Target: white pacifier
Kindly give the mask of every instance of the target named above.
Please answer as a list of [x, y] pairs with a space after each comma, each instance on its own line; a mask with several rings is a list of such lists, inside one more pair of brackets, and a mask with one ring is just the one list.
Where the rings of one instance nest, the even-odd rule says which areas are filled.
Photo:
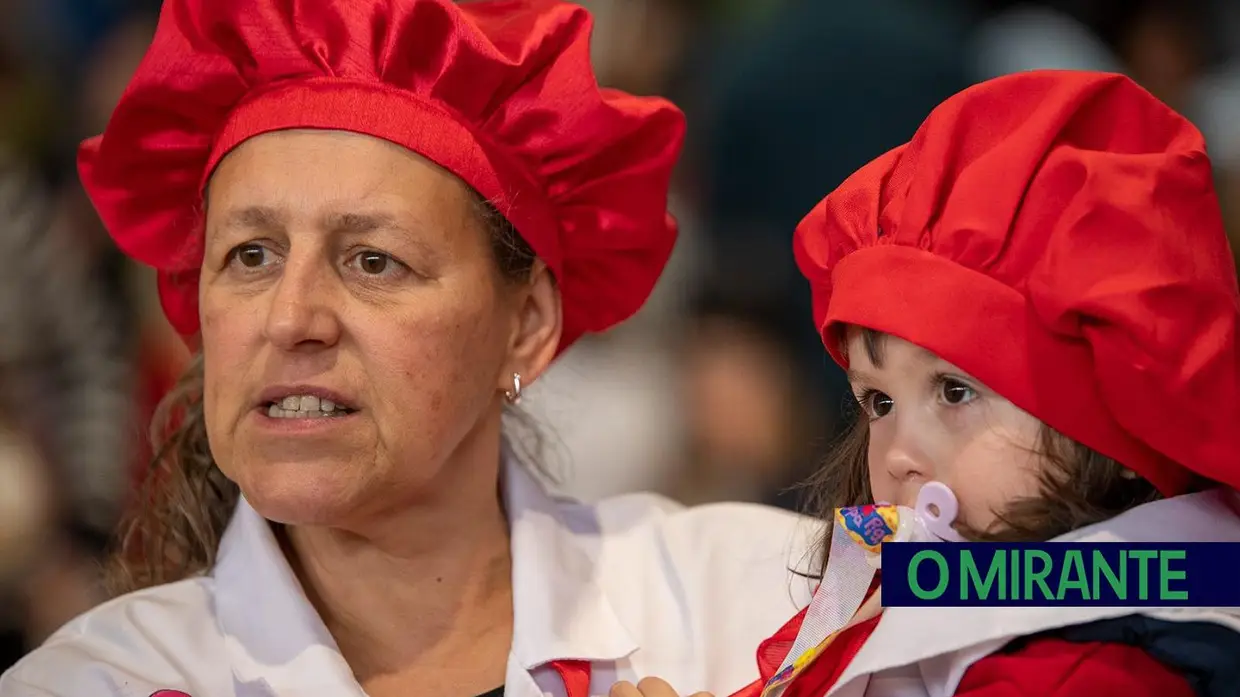
[[[933, 481], [923, 486], [919, 492], [912, 518], [917, 530], [912, 541], [925, 542], [936, 541], [963, 542], [964, 538], [952, 527], [959, 513], [959, 503], [951, 489], [941, 482]], [[905, 516], [901, 516], [902, 529]]]
[[[914, 508], [896, 506], [899, 518], [898, 527], [889, 542], [961, 542], [965, 540], [952, 526], [959, 513], [959, 503], [951, 489], [941, 482], [933, 481], [926, 484], [920, 489]], [[881, 555], [876, 553], [866, 555], [868, 564], [875, 569], [881, 569]]]

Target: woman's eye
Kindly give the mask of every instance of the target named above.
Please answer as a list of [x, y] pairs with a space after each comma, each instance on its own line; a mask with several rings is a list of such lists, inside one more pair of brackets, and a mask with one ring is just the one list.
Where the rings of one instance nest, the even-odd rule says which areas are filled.
[[375, 252], [364, 252], [358, 256], [358, 264], [360, 269], [365, 273], [372, 275], [377, 275], [381, 274], [387, 269], [390, 259], [387, 255]]
[[884, 393], [874, 390], [868, 390], [857, 396], [858, 402], [864, 411], [873, 419], [881, 418], [889, 414], [894, 409], [894, 400]]
[[409, 269], [389, 254], [370, 250], [357, 253], [349, 259], [348, 265], [365, 276], [377, 276], [391, 277], [398, 276]]
[[267, 260], [268, 251], [262, 246], [258, 244], [245, 244], [237, 247], [232, 251], [232, 258], [243, 266], [249, 268], [258, 268], [264, 265]]
[[959, 381], [949, 378], [943, 380], [941, 384], [942, 398], [945, 403], [952, 405], [959, 405], [967, 403], [973, 400], [977, 395], [976, 391], [972, 388]]

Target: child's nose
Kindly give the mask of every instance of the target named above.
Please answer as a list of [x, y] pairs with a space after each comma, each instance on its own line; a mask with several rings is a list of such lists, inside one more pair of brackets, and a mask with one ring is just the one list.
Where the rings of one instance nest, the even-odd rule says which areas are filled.
[[890, 477], [901, 483], [918, 480], [928, 479], [927, 469], [921, 459], [904, 450], [891, 449], [886, 459], [886, 469]]
[[884, 454], [884, 466], [887, 473], [894, 481], [902, 485], [911, 483], [915, 484], [932, 479], [933, 469], [930, 458], [926, 450], [913, 434], [897, 432], [896, 436], [889, 445]]

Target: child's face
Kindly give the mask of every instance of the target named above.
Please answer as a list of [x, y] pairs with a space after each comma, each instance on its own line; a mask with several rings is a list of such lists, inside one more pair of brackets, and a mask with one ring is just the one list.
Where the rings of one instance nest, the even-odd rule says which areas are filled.
[[922, 485], [932, 480], [944, 483], [956, 493], [961, 511], [958, 520], [979, 531], [988, 531], [996, 522], [995, 511], [1002, 511], [1011, 500], [1038, 495], [1043, 459], [1035, 452], [1042, 423], [967, 374], [923, 348], [893, 336], [878, 335], [868, 347], [864, 332], [850, 328], [847, 337], [850, 382], [860, 405], [871, 421], [868, 451], [869, 475], [875, 501], [912, 507]]

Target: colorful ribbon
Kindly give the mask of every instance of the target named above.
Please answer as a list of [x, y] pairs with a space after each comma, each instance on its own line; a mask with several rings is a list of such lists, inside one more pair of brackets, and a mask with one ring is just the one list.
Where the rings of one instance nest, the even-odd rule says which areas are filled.
[[921, 488], [915, 509], [895, 505], [873, 504], [836, 509], [830, 544], [830, 553], [822, 581], [815, 593], [797, 637], [783, 664], [763, 689], [762, 697], [778, 697], [792, 680], [817, 659], [856, 615], [865, 600], [877, 569], [881, 568], [881, 547], [886, 542], [921, 541], [961, 541], [960, 536], [951, 528], [960, 508], [949, 487], [932, 481]]

